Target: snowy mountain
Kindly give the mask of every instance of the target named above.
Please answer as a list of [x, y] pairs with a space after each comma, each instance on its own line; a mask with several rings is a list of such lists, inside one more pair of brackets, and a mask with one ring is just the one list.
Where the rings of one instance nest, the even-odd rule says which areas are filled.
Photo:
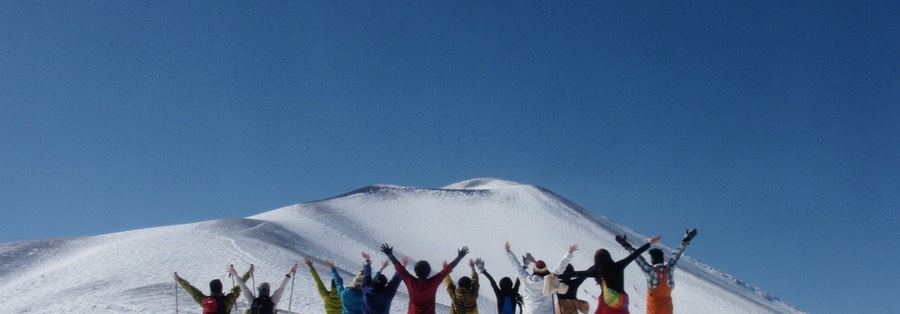
[[[577, 269], [587, 268], [592, 262], [593, 252], [599, 248], [608, 248], [616, 259], [627, 255], [614, 240], [614, 234], [625, 233], [634, 242], [647, 237], [601, 217], [592, 216], [581, 207], [543, 188], [495, 179], [474, 179], [435, 189], [382, 185], [371, 186], [329, 199], [280, 208], [242, 219], [227, 219], [130, 231], [83, 238], [45, 240], [0, 244], [0, 313], [171, 313], [176, 311], [176, 299], [179, 313], [198, 313], [201, 309], [185, 292], [177, 288], [172, 278], [173, 271], [207, 293], [210, 279], [218, 278], [230, 286], [224, 267], [233, 263], [241, 273], [252, 263], [257, 266], [255, 282], [269, 281], [276, 285], [293, 263], [301, 263], [292, 287], [290, 282], [279, 308], [301, 313], [323, 313], [322, 304], [302, 257], [309, 256], [316, 260], [315, 267], [326, 282], [331, 275], [320, 261], [332, 258], [346, 279], [361, 268], [363, 250], [372, 254], [374, 265], [385, 257], [378, 251], [382, 242], [393, 245], [396, 256], [429, 261], [436, 270], [443, 260], [454, 259], [458, 247], [468, 246], [471, 252], [467, 258], [482, 257], [486, 262], [486, 267], [497, 279], [515, 274], [505, 258], [504, 243], [510, 241], [513, 252], [521, 257], [526, 251], [554, 266], [572, 243], [582, 247], [571, 261]], [[676, 313], [803, 313], [763, 291], [691, 259], [689, 248], [678, 264], [676, 288], [673, 292]], [[631, 312], [644, 313], [646, 279], [635, 263], [626, 270], [626, 289], [631, 297]], [[494, 294], [485, 279], [478, 305], [482, 313], [495, 313]], [[589, 279], [581, 287], [579, 297], [591, 301], [591, 312], [595, 309], [599, 287]], [[403, 285], [393, 303], [392, 312], [403, 313], [407, 306], [406, 289]], [[448, 298], [443, 287], [438, 292], [438, 313], [449, 313]], [[451, 275], [455, 279], [471, 273], [463, 261]], [[247, 304], [241, 299], [239, 309], [247, 309]]]

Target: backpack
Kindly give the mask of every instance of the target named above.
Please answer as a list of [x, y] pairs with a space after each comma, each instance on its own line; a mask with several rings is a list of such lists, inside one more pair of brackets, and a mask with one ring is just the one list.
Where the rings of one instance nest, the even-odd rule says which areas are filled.
[[249, 313], [254, 314], [275, 314], [275, 308], [274, 310], [275, 305], [268, 296], [261, 296], [254, 299], [249, 311]]
[[207, 296], [202, 300], [203, 314], [226, 314], [226, 308], [225, 301], [224, 297], [216, 296]]

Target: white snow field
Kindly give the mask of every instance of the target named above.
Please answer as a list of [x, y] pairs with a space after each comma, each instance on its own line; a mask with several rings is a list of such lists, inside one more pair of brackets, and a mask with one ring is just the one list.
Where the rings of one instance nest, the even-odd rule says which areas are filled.
[[[322, 303], [302, 258], [308, 255], [316, 260], [315, 266], [326, 283], [332, 276], [320, 261], [332, 258], [346, 280], [362, 266], [361, 251], [371, 253], [375, 267], [385, 257], [379, 250], [381, 243], [389, 243], [398, 257], [409, 256], [413, 261], [425, 259], [437, 270], [443, 260], [453, 260], [459, 247], [468, 246], [471, 252], [466, 259], [480, 257], [486, 261], [486, 267], [497, 280], [514, 274], [513, 268], [505, 258], [504, 243], [510, 241], [513, 252], [519, 256], [528, 252], [554, 266], [572, 243], [580, 246], [571, 263], [579, 270], [590, 266], [595, 249], [608, 248], [616, 259], [628, 255], [614, 240], [614, 234], [626, 233], [633, 244], [648, 237], [589, 213], [585, 209], [541, 187], [494, 179], [473, 179], [437, 189], [375, 185], [332, 198], [285, 207], [242, 219], [224, 219], [78, 238], [43, 240], [0, 244], [0, 313], [177, 313], [189, 313], [201, 313], [201, 308], [173, 282], [174, 271], [208, 294], [208, 281], [219, 277], [228, 288], [232, 282], [224, 270], [232, 263], [242, 274], [251, 263], [257, 266], [255, 282], [269, 281], [276, 285], [293, 263], [301, 264], [292, 286], [289, 282], [279, 309], [296, 313], [323, 313]], [[763, 291], [690, 258], [690, 246], [678, 263], [674, 293], [675, 313], [804, 313]], [[626, 291], [631, 297], [631, 313], [645, 313], [646, 279], [635, 262], [626, 269]], [[494, 295], [483, 275], [479, 303], [480, 313], [496, 313]], [[579, 288], [579, 298], [590, 301], [593, 313], [599, 288], [590, 278]], [[401, 285], [391, 311], [404, 314], [408, 303], [405, 286]], [[447, 290], [438, 289], [438, 313], [449, 313]], [[464, 260], [451, 275], [454, 280], [471, 273]], [[664, 235], [663, 243], [677, 244], [681, 236]], [[241, 298], [237, 308], [241, 313], [249, 305]], [[702, 231], [692, 245], [702, 245]], [[394, 272], [391, 266], [385, 272], [390, 277]], [[661, 246], [668, 254], [671, 247]]]

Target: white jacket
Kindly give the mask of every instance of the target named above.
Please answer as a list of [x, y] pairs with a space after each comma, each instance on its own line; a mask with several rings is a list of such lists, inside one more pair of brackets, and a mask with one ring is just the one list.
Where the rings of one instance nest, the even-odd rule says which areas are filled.
[[[554, 313], [553, 296], [546, 296], [543, 294], [544, 284], [544, 277], [529, 274], [522, 266], [515, 254], [511, 250], [507, 254], [507, 258], [515, 269], [517, 276], [522, 283], [520, 292], [523, 297], [523, 314], [550, 314]], [[558, 265], [552, 272], [556, 274], [560, 274], [568, 264], [572, 257], [572, 253], [567, 252], [565, 256], [560, 260]]]

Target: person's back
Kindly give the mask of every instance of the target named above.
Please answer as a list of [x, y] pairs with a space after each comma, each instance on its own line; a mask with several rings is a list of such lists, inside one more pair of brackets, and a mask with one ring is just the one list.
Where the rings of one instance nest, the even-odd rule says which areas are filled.
[[498, 314], [515, 314], [516, 308], [520, 305], [521, 299], [519, 292], [520, 280], [517, 278], [514, 285], [510, 277], [504, 277], [500, 280], [499, 285], [485, 268], [483, 260], [478, 258], [474, 261], [477, 267], [477, 271], [485, 275], [489, 282], [496, 296]]
[[[647, 279], [647, 305], [646, 309], [648, 314], [673, 314], [674, 308], [671, 293], [674, 288], [674, 272], [676, 264], [685, 249], [692, 239], [698, 233], [696, 229], [687, 230], [680, 245], [672, 254], [671, 258], [666, 262], [662, 250], [654, 248], [649, 250], [651, 258], [651, 263], [647, 263], [641, 255], [635, 260], [644, 273]], [[630, 252], [634, 252], [635, 248], [629, 243], [624, 235], [616, 235], [616, 241]]]
[[367, 265], [364, 269], [363, 292], [363, 312], [369, 314], [389, 314], [392, 301], [397, 291], [402, 280], [399, 274], [395, 273], [389, 281], [386, 276], [382, 273], [389, 263], [387, 260], [382, 265], [381, 269], [375, 274], [374, 279], [371, 276], [371, 266]]
[[[209, 282], [210, 290], [210, 295], [207, 295], [192, 285], [186, 280], [180, 277], [176, 272], [173, 277], [180, 287], [188, 293], [197, 304], [204, 308], [203, 312], [214, 313], [212, 314], [230, 313], [241, 291], [240, 286], [234, 286], [228, 294], [224, 294], [222, 290], [223, 288], [221, 281], [217, 278]], [[245, 280], [249, 278], [253, 270], [252, 264], [250, 268], [241, 278]]]
[[[341, 299], [343, 314], [362, 314], [363, 312], [362, 278], [362, 272], [358, 273], [351, 282], [350, 286], [344, 287], [343, 280], [337, 271], [332, 262], [326, 260], [326, 266], [331, 267], [332, 276]], [[370, 263], [367, 259], [366, 264]]]
[[313, 266], [313, 261], [309, 257], [305, 257], [304, 262], [308, 267], [311, 275], [316, 285], [317, 291], [323, 301], [324, 313], [327, 314], [342, 314], [343, 308], [341, 298], [335, 283], [333, 279], [331, 282], [331, 290], [327, 289], [324, 284], [315, 268]]
[[[274, 292], [270, 292], [270, 286], [268, 282], [262, 282], [257, 289], [256, 295], [246, 285], [246, 281], [240, 278], [237, 279], [237, 282], [242, 289], [244, 298], [251, 305], [247, 312], [251, 314], [274, 314], [282, 295], [288, 281], [296, 272], [297, 264], [294, 264], [284, 277], [279, 286]], [[233, 276], [237, 277], [235, 271], [232, 266], [229, 271]]]
[[[528, 314], [540, 314], [553, 312], [553, 296], [544, 295], [544, 276], [552, 273], [548, 269], [546, 263], [540, 260], [534, 262], [534, 268], [532, 274], [528, 274], [524, 267], [520, 264], [516, 256], [510, 249], [509, 241], [505, 245], [508, 260], [516, 272], [517, 276], [521, 281], [523, 290], [522, 294], [523, 298], [523, 313]], [[560, 273], [564, 266], [568, 264], [571, 259], [574, 252], [578, 250], [578, 245], [572, 245], [553, 271], [551, 271], [556, 274]]]
[[451, 314], [478, 314], [477, 301], [479, 288], [478, 277], [475, 267], [474, 261], [470, 259], [469, 265], [472, 270], [471, 277], [464, 277], [460, 278], [458, 286], [454, 285], [450, 276], [445, 277], [445, 282], [448, 293], [451, 299]]
[[425, 261], [420, 261], [415, 264], [414, 269], [416, 276], [411, 275], [396, 257], [392, 253], [393, 248], [386, 244], [382, 244], [382, 250], [388, 257], [395, 266], [395, 271], [400, 274], [401, 278], [406, 285], [409, 295], [409, 300], [408, 314], [434, 314], [436, 306], [436, 292], [442, 281], [468, 252], [468, 247], [464, 247], [458, 250], [457, 256], [452, 262], [448, 263], [444, 262], [444, 266], [440, 272], [432, 277], [428, 277], [431, 270], [430, 265]]

